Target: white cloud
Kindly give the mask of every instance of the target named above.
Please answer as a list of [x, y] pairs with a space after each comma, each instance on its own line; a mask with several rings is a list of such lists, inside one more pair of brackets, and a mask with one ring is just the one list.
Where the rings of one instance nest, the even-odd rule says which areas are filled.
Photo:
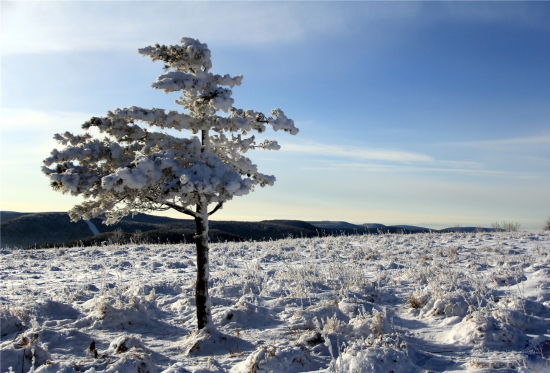
[[513, 147], [527, 147], [529, 148], [541, 146], [547, 149], [550, 144], [550, 135], [539, 135], [541, 136], [518, 137], [514, 138], [486, 140], [450, 143], [452, 145], [472, 147], [490, 150], [500, 149], [507, 150], [511, 149]]
[[352, 146], [329, 145], [325, 144], [315, 143], [307, 142], [309, 143], [290, 143], [284, 144], [284, 150], [289, 152], [307, 154], [325, 157], [338, 157], [354, 159], [407, 163], [416, 162], [430, 162], [434, 160], [432, 157], [424, 154], [410, 152], [397, 150], [375, 149]]
[[430, 166], [426, 165], [422, 166], [409, 166], [390, 164], [380, 164], [353, 162], [352, 163], [346, 162], [327, 162], [318, 166], [307, 166], [303, 168], [309, 170], [340, 171], [351, 170], [364, 172], [391, 173], [410, 173], [447, 174], [456, 174], [478, 176], [505, 177], [532, 179], [536, 178], [536, 175], [526, 174], [521, 174], [498, 170], [491, 170], [478, 168], [450, 167], [446, 167], [440, 162], [436, 162], [437, 165]]
[[283, 3], [185, 2], [21, 2], [2, 7], [2, 54], [60, 52], [84, 50], [132, 50], [155, 42], [171, 43], [183, 36], [191, 36], [210, 43], [237, 44], [241, 46], [249, 44], [260, 45], [302, 41], [306, 36], [333, 33], [346, 28], [346, 15], [341, 12], [330, 11], [332, 4]]
[[[2, 108], [0, 116], [1, 125], [1, 163], [4, 168], [9, 165], [16, 165], [24, 168], [18, 168], [16, 173], [38, 172], [43, 159], [48, 156], [53, 148], [60, 146], [53, 138], [54, 134], [67, 131], [75, 133], [82, 133], [81, 125], [93, 115], [84, 113], [53, 111], [49, 112], [23, 109]], [[4, 178], [3, 184], [11, 183], [14, 175]], [[13, 172], [14, 168], [3, 170], [3, 175], [8, 175]]]
[[[427, 154], [391, 149], [376, 149], [354, 146], [331, 145], [311, 142], [285, 141], [282, 145], [282, 151], [295, 154], [313, 156], [313, 163], [311, 159], [303, 169], [314, 170], [330, 170], [334, 171], [357, 170], [364, 172], [391, 173], [405, 173], [428, 174], [434, 175], [439, 174], [488, 177], [497, 177], [521, 179], [539, 179], [541, 175], [525, 169], [521, 172], [487, 166], [484, 162], [465, 160], [453, 160], [437, 159]], [[531, 141], [540, 141], [533, 138], [524, 138], [511, 141], [519, 143]]]
[[512, 5], [442, 2], [438, 4], [417, 2], [359, 2], [307, 1], [303, 2], [245, 1], [241, 2], [225, 1], [219, 2], [199, 1], [60, 1], [10, 2], [2, 1], [2, 54], [43, 53], [94, 50], [132, 50], [153, 43], [172, 43], [181, 36], [191, 36], [213, 44], [264, 47], [270, 47], [281, 43], [316, 42], [328, 36], [345, 35], [360, 28], [362, 36], [382, 43], [395, 42], [404, 38], [400, 31], [405, 23], [418, 26], [428, 23], [452, 19], [467, 19], [481, 22], [512, 21], [527, 27], [547, 27], [548, 23], [542, 14], [532, 5], [520, 4]]
[[1, 132], [25, 131], [29, 136], [34, 132], [40, 133], [47, 131], [62, 132], [62, 131], [79, 129], [81, 125], [93, 115], [85, 113], [58, 111], [52, 111], [48, 112], [29, 109], [24, 109], [2, 108], [0, 114], [0, 119], [2, 123]]

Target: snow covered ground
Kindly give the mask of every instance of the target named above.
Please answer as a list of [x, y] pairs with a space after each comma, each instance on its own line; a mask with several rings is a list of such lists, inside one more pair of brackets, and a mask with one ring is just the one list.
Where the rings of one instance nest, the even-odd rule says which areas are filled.
[[194, 333], [195, 319], [193, 288], [195, 274], [194, 245], [143, 245], [0, 252], [1, 282], [1, 372], [28, 372], [233, 372], [435, 372], [472, 371], [495, 372], [550, 372], [550, 233], [513, 233], [462, 233], [333, 237], [290, 239], [270, 242], [218, 243], [211, 244], [211, 290], [215, 328], [208, 333]]

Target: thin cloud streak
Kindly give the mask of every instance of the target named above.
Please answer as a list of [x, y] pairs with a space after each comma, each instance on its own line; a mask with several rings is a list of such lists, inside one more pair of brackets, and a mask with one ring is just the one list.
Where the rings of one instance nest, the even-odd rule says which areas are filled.
[[439, 173], [458, 174], [484, 176], [495, 177], [509, 177], [530, 179], [534, 179], [537, 177], [533, 175], [521, 175], [504, 171], [480, 169], [457, 168], [435, 167], [407, 167], [391, 165], [356, 163], [340, 163], [330, 163], [325, 166], [302, 167], [303, 169], [312, 170], [335, 171], [340, 171], [349, 169], [374, 172], [410, 173]]
[[516, 145], [527, 145], [531, 146], [536, 145], [543, 145], [547, 146], [550, 145], [550, 135], [541, 135], [543, 136], [538, 136], [522, 137], [506, 139], [482, 140], [478, 141], [456, 142], [451, 142], [444, 145], [450, 145], [472, 147], [486, 149], [496, 149], [508, 147]]
[[[2, 122], [2, 132], [27, 130], [31, 129], [33, 132], [42, 131], [58, 131], [67, 130], [67, 127], [72, 129], [80, 128], [80, 125], [93, 116], [92, 114], [66, 111], [41, 111], [29, 109], [24, 109], [2, 108], [0, 115], [0, 119]], [[51, 133], [53, 137], [54, 132]]]
[[306, 143], [304, 144], [284, 144], [284, 150], [289, 152], [314, 155], [322, 157], [338, 157], [358, 159], [383, 161], [404, 163], [421, 162], [434, 162], [433, 158], [424, 154], [396, 150], [374, 149], [365, 148], [353, 146], [343, 146], [329, 145], [317, 143]]
[[[394, 32], [405, 24], [413, 24], [438, 22], [451, 16], [460, 19], [472, 19], [508, 21], [517, 19], [518, 10], [523, 16], [519, 18], [521, 23], [531, 27], [540, 27], [548, 22], [544, 19], [527, 12], [528, 6], [521, 5], [500, 9], [490, 5], [474, 7], [443, 3], [435, 5], [413, 2], [400, 3], [311, 1], [297, 2], [248, 1], [243, 2], [223, 1], [219, 2], [201, 1], [190, 2], [168, 1], [97, 1], [17, 2], [2, 2], [2, 54], [53, 53], [83, 51], [132, 51], [149, 43], [173, 43], [175, 29], [182, 36], [191, 36], [212, 44], [250, 46], [256, 49], [281, 44], [295, 43], [337, 35], [344, 35], [354, 28], [349, 25], [360, 24], [367, 25], [370, 31], [363, 35], [378, 43], [399, 43], [400, 37]], [[232, 28], [231, 33], [226, 32], [228, 23]]]
[[[2, 54], [50, 53], [61, 52], [112, 50], [132, 50], [153, 43], [169, 43], [174, 41], [174, 37], [189, 36], [214, 44], [262, 47], [275, 44], [299, 42], [312, 37], [320, 37], [345, 30], [351, 12], [335, 11], [330, 3], [315, 6], [289, 3], [252, 3], [236, 5], [232, 2], [139, 2], [130, 7], [127, 2], [88, 2], [84, 3], [64, 2], [21, 2], [2, 7]], [[228, 23], [233, 27], [231, 33], [226, 32]], [[209, 16], [205, 25], [205, 15]]]

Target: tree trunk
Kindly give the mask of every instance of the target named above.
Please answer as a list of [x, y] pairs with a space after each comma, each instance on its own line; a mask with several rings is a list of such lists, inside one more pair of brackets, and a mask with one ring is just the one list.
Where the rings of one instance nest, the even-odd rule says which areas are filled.
[[209, 271], [208, 221], [207, 205], [204, 203], [197, 204], [197, 216], [195, 217], [196, 229], [195, 239], [197, 254], [197, 277], [195, 285], [195, 298], [197, 310], [197, 318], [198, 330], [203, 329], [211, 323], [211, 301], [208, 293]]
[[[212, 322], [211, 313], [211, 303], [208, 291], [209, 273], [208, 220], [208, 203], [200, 197], [196, 207], [195, 221], [196, 225], [195, 239], [197, 254], [197, 276], [195, 286], [195, 297], [197, 312], [197, 324], [199, 330], [206, 328]], [[201, 130], [202, 144], [201, 153], [209, 152], [210, 148], [209, 134], [208, 130]]]

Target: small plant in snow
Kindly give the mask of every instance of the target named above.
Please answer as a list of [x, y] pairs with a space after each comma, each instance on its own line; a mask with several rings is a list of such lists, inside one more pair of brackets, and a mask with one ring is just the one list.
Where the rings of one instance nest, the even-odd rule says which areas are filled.
[[140, 230], [136, 230], [131, 236], [131, 242], [135, 244], [140, 244], [145, 243], [144, 240], [144, 236], [142, 231]]
[[156, 293], [155, 288], [152, 288], [148, 296], [148, 300], [152, 302], [153, 301], [154, 301], [156, 297]]
[[124, 233], [121, 228], [117, 228], [116, 230], [112, 232], [112, 235], [110, 239], [109, 240], [111, 245], [119, 245], [123, 244], [125, 236]]
[[370, 329], [373, 334], [377, 337], [385, 333], [386, 331], [384, 327], [384, 321], [386, 317], [385, 313], [378, 312], [377, 310], [373, 310], [372, 319], [370, 326]]
[[[270, 116], [253, 110], [244, 110], [233, 107], [232, 88], [241, 84], [242, 76], [219, 75], [210, 73], [212, 65], [208, 46], [194, 39], [183, 37], [180, 45], [167, 46], [158, 44], [140, 49], [138, 53], [164, 63], [164, 72], [151, 87], [168, 92], [182, 91], [182, 96], [175, 102], [188, 112], [183, 113], [155, 108], [149, 109], [133, 107], [109, 111], [105, 117], [93, 117], [81, 126], [86, 130], [95, 129], [101, 135], [62, 133], [54, 137], [64, 148], [60, 150], [54, 149], [44, 163], [42, 170], [50, 179], [52, 188], [65, 194], [84, 197], [85, 201], [69, 210], [71, 220], [90, 219], [104, 213], [107, 217], [105, 224], [114, 224], [128, 214], [173, 209], [194, 218], [196, 224], [197, 274], [195, 289], [198, 328], [202, 329], [211, 323], [210, 301], [208, 293], [209, 269], [208, 218], [235, 196], [246, 195], [257, 186], [274, 185], [275, 177], [259, 173], [257, 166], [243, 154], [252, 149], [277, 150], [281, 147], [274, 141], [257, 142], [253, 132], [263, 133], [267, 126], [294, 134], [299, 133], [293, 122], [279, 109], [273, 109]], [[166, 130], [190, 131], [191, 137], [178, 137], [168, 134]], [[158, 130], [150, 130], [143, 123]], [[227, 115], [217, 115], [220, 110]]]
[[492, 226], [495, 231], [500, 232], [516, 232], [520, 230], [521, 224], [518, 222], [508, 222], [504, 221], [500, 222], [496, 222], [492, 223]]
[[418, 309], [422, 308], [426, 305], [428, 296], [424, 293], [423, 293], [416, 291], [417, 292], [410, 293], [408, 297], [409, 306], [414, 309]]

